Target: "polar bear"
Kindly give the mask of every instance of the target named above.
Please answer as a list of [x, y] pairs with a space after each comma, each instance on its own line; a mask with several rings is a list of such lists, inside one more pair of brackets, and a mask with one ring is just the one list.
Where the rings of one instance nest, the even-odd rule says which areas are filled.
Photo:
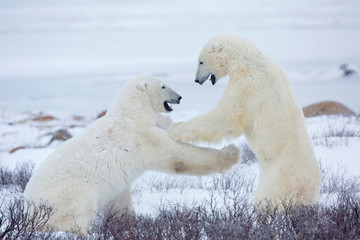
[[45, 203], [54, 209], [54, 214], [50, 216], [46, 226], [61, 231], [71, 231], [85, 235], [99, 211], [110, 209], [114, 214], [132, 210], [130, 188], [133, 181], [146, 170], [155, 170], [178, 174], [201, 175], [226, 171], [239, 161], [239, 151], [235, 146], [230, 145], [220, 150], [196, 146], [175, 141], [169, 137], [166, 131], [156, 126], [156, 114], [160, 112], [172, 112], [171, 103], [179, 103], [181, 98], [179, 95], [159, 80], [148, 77], [139, 77], [124, 84], [105, 116], [97, 120], [81, 134], [65, 142], [40, 164], [29, 181], [24, 192], [24, 199], [35, 204]]
[[180, 122], [173, 125], [169, 131], [170, 137], [185, 142], [193, 142], [198, 141], [215, 142], [225, 138], [234, 138], [244, 134], [247, 139], [259, 162], [261, 173], [260, 182], [255, 194], [254, 205], [261, 207], [270, 203], [281, 208], [283, 202], [290, 203], [309, 204], [318, 201], [321, 177], [319, 168], [308, 133], [303, 114], [287, 78], [280, 66], [270, 58], [261, 53], [252, 43], [239, 36], [231, 35], [221, 35], [213, 38], [203, 47], [198, 60], [198, 68], [195, 82], [202, 84], [209, 79], [213, 85], [221, 78], [228, 75], [230, 79], [221, 100], [216, 107], [204, 115], [196, 117], [186, 122]]

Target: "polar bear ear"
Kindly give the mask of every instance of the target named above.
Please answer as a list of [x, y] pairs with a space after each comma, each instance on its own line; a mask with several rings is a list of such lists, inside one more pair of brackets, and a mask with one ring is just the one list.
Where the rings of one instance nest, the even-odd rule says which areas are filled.
[[141, 90], [142, 91], [146, 91], [147, 87], [147, 83], [144, 81], [140, 81], [137, 85], [137, 89]]
[[221, 52], [223, 48], [223, 45], [221, 43], [217, 42], [213, 42], [210, 47], [210, 51], [208, 52]]

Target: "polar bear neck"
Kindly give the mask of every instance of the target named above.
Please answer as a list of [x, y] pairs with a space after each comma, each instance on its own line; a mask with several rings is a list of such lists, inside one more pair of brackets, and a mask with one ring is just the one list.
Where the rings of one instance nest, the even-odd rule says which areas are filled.
[[266, 70], [265, 63], [267, 59], [257, 48], [253, 47], [254, 48], [248, 47], [244, 47], [242, 48], [238, 48], [235, 50], [228, 53], [230, 57], [229, 56], [227, 67], [227, 74], [230, 76], [236, 74], [236, 75], [240, 72], [247, 74], [251, 73], [252, 76], [257, 77], [262, 74]]
[[117, 96], [109, 108], [106, 115], [112, 118], [115, 123], [118, 121], [119, 122], [127, 121], [127, 123], [136, 122], [140, 125], [155, 125], [156, 119], [156, 113], [153, 109], [152, 105], [148, 98], [149, 97], [144, 97], [145, 94], [141, 92], [127, 89], [125, 86], [123, 89], [121, 89]]

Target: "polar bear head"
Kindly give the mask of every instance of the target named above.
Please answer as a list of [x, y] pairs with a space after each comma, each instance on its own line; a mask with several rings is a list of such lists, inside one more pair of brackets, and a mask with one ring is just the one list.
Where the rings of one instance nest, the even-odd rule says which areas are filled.
[[243, 70], [251, 63], [251, 59], [258, 55], [259, 52], [256, 47], [247, 40], [238, 36], [234, 35], [220, 35], [211, 39], [206, 43], [201, 52], [199, 56], [198, 63], [198, 67], [195, 81], [201, 85], [208, 79], [212, 82], [213, 86], [217, 81], [217, 80], [225, 76], [230, 74], [236, 70]]
[[141, 77], [136, 80], [136, 88], [138, 92], [143, 95], [146, 99], [151, 105], [155, 113], [162, 112], [170, 112], [173, 110], [171, 104], [179, 104], [182, 97], [165, 84], [164, 82], [158, 79], [147, 77]]

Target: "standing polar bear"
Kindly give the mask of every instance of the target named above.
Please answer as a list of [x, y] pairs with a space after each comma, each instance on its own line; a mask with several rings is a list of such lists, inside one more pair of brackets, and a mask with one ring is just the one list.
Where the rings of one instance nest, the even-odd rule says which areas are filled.
[[170, 128], [169, 135], [175, 139], [183, 141], [200, 141], [215, 142], [224, 138], [232, 138], [245, 134], [250, 146], [257, 156], [261, 171], [260, 183], [256, 191], [254, 202], [257, 206], [265, 205], [270, 202], [280, 207], [283, 201], [288, 203], [292, 202], [304, 204], [312, 203], [318, 201], [321, 177], [319, 167], [310, 140], [302, 111], [295, 97], [288, 80], [280, 66], [270, 58], [264, 55], [250, 42], [238, 36], [230, 35], [221, 35], [213, 38], [206, 44], [200, 53], [196, 78], [195, 82], [202, 84], [209, 79], [213, 85], [222, 77], [229, 75], [230, 79], [222, 98], [216, 107], [203, 116], [196, 117], [188, 121], [175, 124]]
[[172, 111], [170, 103], [179, 103], [181, 98], [179, 95], [159, 80], [146, 77], [140, 77], [126, 83], [120, 91], [104, 117], [97, 120], [81, 134], [65, 142], [38, 167], [27, 185], [24, 194], [25, 199], [36, 204], [45, 203], [54, 209], [54, 213], [47, 223], [46, 227], [51, 227], [61, 231], [73, 231], [77, 233], [85, 234], [96, 216], [97, 212], [108, 209], [115, 214], [132, 210], [130, 188], [133, 181], [146, 170], [157, 170], [172, 173], [182, 174], [203, 175], [215, 172], [222, 172], [232, 167], [239, 159], [239, 151], [232, 144], [220, 150], [201, 147], [175, 141], [168, 136], [166, 131], [156, 126], [156, 114], [160, 112], [168, 112]]

